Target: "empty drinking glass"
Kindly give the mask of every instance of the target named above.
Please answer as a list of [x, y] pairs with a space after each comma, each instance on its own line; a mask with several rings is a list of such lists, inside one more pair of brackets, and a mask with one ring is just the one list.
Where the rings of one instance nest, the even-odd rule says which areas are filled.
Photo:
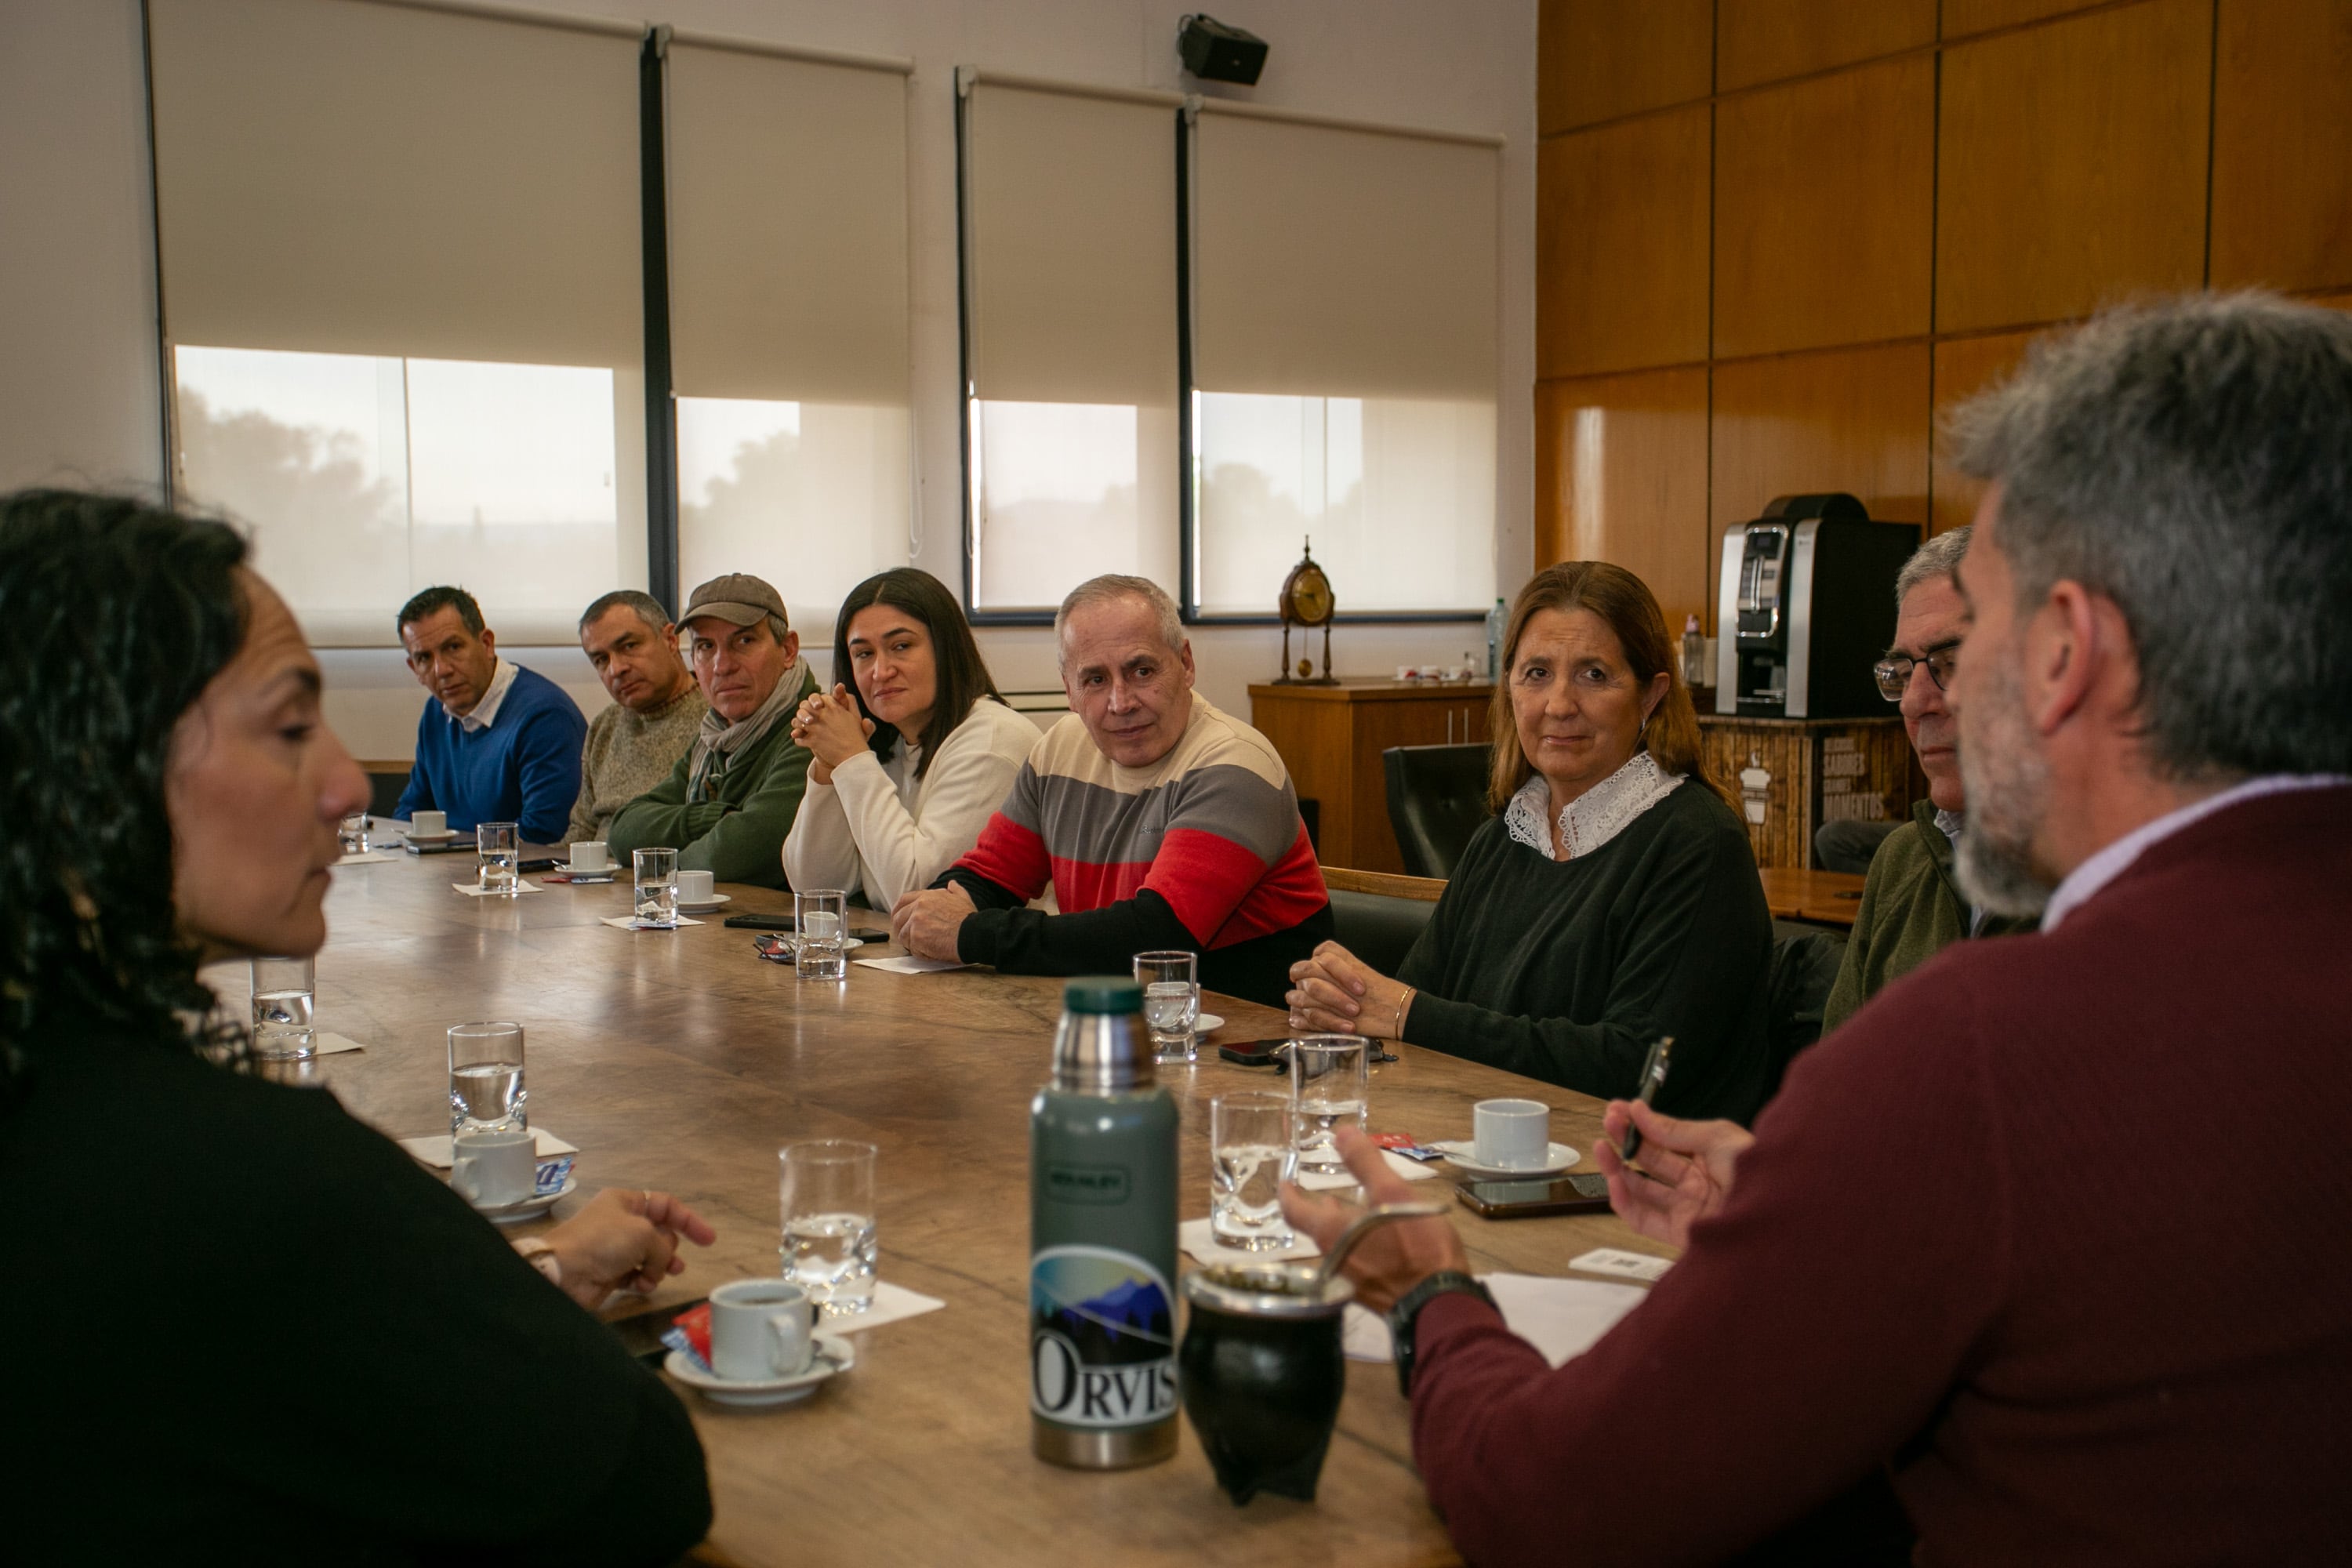
[[348, 855], [365, 853], [369, 848], [369, 817], [366, 812], [356, 812], [342, 817], [339, 824], [339, 843], [341, 852]]
[[785, 1278], [807, 1290], [827, 1316], [841, 1317], [865, 1312], [871, 1305], [876, 1284], [877, 1255], [875, 1200], [876, 1145], [860, 1141], [824, 1140], [792, 1144], [782, 1150], [782, 1270]]
[[638, 926], [674, 930], [677, 925], [677, 852], [671, 848], [646, 848], [634, 851], [635, 913]]
[[1143, 1016], [1151, 1037], [1157, 1061], [1163, 1063], [1190, 1063], [1196, 1058], [1196, 1024], [1200, 1006], [1196, 955], [1189, 952], [1166, 951], [1138, 953], [1133, 960], [1133, 974], [1143, 989]]
[[483, 822], [477, 826], [479, 886], [488, 894], [510, 896], [519, 893], [520, 832], [518, 824], [509, 822]]
[[1366, 1123], [1369, 1066], [1367, 1039], [1349, 1035], [1316, 1035], [1296, 1038], [1289, 1043], [1295, 1144], [1301, 1171], [1314, 1172], [1344, 1171], [1345, 1164], [1332, 1140], [1335, 1130], [1345, 1123], [1363, 1129]]
[[1283, 1093], [1251, 1091], [1220, 1095], [1212, 1101], [1212, 1233], [1218, 1245], [1253, 1252], [1288, 1247], [1296, 1239], [1279, 1207], [1279, 1184], [1295, 1174], [1297, 1166], [1290, 1097]]
[[314, 1026], [315, 993], [313, 959], [306, 957], [263, 957], [251, 960], [252, 1052], [255, 1057], [278, 1059], [309, 1058], [316, 1053]]
[[518, 1023], [495, 1021], [460, 1024], [447, 1029], [452, 1137], [472, 1131], [527, 1129], [523, 1026]]
[[797, 942], [795, 950], [796, 973], [800, 977], [833, 980], [845, 979], [845, 893], [840, 890], [818, 889], [793, 893]]

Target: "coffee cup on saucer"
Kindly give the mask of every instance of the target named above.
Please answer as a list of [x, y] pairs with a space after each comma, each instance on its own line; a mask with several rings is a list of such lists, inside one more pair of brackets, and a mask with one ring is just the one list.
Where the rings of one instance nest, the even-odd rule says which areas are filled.
[[478, 1208], [499, 1208], [522, 1202], [536, 1194], [537, 1163], [535, 1134], [526, 1130], [503, 1129], [460, 1133], [453, 1142], [451, 1186]]
[[1535, 1170], [1544, 1165], [1549, 1153], [1549, 1107], [1542, 1102], [1522, 1099], [1496, 1099], [1477, 1102], [1474, 1108], [1474, 1157], [1480, 1165], [1498, 1170], [1519, 1169]]
[[779, 1278], [730, 1281], [709, 1294], [710, 1360], [712, 1370], [720, 1377], [742, 1381], [758, 1381], [795, 1376], [810, 1367], [818, 1305], [803, 1287]]
[[573, 842], [569, 848], [569, 869], [575, 874], [594, 874], [611, 871], [614, 868], [606, 841], [591, 841]]
[[676, 895], [677, 903], [682, 906], [707, 905], [715, 900], [715, 873], [709, 870], [679, 869], [676, 874]]
[[409, 826], [409, 836], [416, 837], [441, 837], [448, 835], [446, 812], [436, 810], [417, 810], [413, 813]]

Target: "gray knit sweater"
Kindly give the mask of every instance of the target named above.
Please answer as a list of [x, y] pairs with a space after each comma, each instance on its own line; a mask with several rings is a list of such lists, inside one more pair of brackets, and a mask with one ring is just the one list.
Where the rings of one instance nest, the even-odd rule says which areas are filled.
[[567, 842], [605, 838], [612, 817], [627, 803], [667, 779], [678, 758], [688, 752], [709, 703], [698, 684], [689, 680], [683, 695], [651, 713], [642, 714], [617, 703], [604, 709], [591, 722], [583, 749], [581, 785], [566, 834]]

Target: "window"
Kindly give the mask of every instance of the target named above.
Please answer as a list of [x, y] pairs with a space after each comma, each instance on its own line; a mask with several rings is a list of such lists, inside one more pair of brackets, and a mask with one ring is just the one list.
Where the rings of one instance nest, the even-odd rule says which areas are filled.
[[1342, 614], [1485, 613], [1495, 586], [1498, 153], [1487, 143], [1264, 118], [1210, 101], [1194, 125], [1192, 516], [1188, 520], [1192, 613], [1204, 618], [1265, 616], [1306, 536], [1332, 571]]
[[174, 349], [179, 480], [191, 501], [249, 522], [258, 570], [287, 595], [310, 641], [330, 646], [390, 642], [395, 609], [418, 587], [458, 582], [474, 591], [511, 640], [530, 626], [568, 626], [580, 607], [611, 584], [619, 572], [613, 374], [605, 370], [183, 346]]
[[894, 71], [678, 43], [668, 50], [667, 83], [673, 367], [677, 420], [680, 592], [726, 572], [751, 571], [776, 585], [804, 637], [824, 643], [845, 593], [864, 577], [909, 560], [912, 506], [906, 216], [906, 80]]
[[571, 641], [579, 608], [609, 587], [645, 582], [642, 339], [636, 35], [338, 0], [152, 0], [150, 7], [160, 250], [178, 428], [178, 477], [193, 500], [226, 510], [255, 530], [257, 564], [289, 599], [314, 643], [391, 645], [395, 610], [416, 586], [455, 580], [475, 592], [509, 644]]
[[1174, 97], [1096, 94], [999, 82], [965, 74], [961, 141], [968, 426], [967, 594], [976, 619], [1045, 618], [1072, 586], [1103, 572], [1139, 574], [1173, 584], [1179, 557]]

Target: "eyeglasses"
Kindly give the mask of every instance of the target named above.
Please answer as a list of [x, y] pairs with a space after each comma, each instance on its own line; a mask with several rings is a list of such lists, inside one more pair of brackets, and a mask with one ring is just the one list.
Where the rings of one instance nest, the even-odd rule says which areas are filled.
[[1874, 679], [1884, 698], [1890, 702], [1900, 702], [1910, 682], [1915, 668], [1923, 664], [1937, 689], [1948, 691], [1948, 682], [1956, 666], [1961, 639], [1954, 638], [1928, 648], [1917, 658], [1898, 653], [1878, 662], [1873, 668]]

